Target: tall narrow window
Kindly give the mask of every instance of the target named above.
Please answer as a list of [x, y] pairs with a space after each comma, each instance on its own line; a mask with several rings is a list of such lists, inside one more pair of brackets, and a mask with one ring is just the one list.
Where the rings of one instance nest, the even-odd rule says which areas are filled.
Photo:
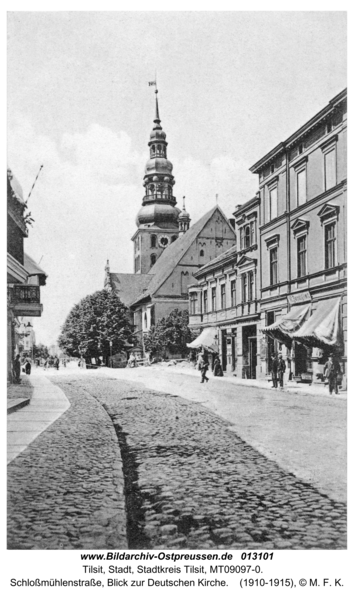
[[254, 272], [252, 271], [250, 271], [248, 275], [248, 297], [249, 301], [253, 301], [254, 297]]
[[248, 278], [247, 273], [243, 273], [241, 278], [242, 292], [242, 301], [243, 303], [247, 302], [248, 298]]
[[194, 292], [192, 294], [191, 292], [190, 299], [191, 315], [195, 315], [196, 314], [197, 306], [197, 294], [198, 293]]
[[234, 307], [236, 306], [236, 280], [232, 280], [231, 283], [231, 306]]
[[303, 170], [298, 171], [296, 175], [297, 179], [297, 204], [300, 205], [305, 203], [307, 198], [306, 197], [306, 168], [301, 169]]
[[150, 258], [151, 267], [152, 266], [156, 263], [156, 255], [154, 254], [152, 254]]
[[250, 228], [251, 232], [250, 237], [250, 241], [251, 245], [252, 245], [256, 243], [255, 238], [255, 223], [253, 220], [250, 224]]
[[203, 292], [203, 312], [206, 313], [208, 312], [208, 292], [209, 291], [205, 290]]
[[216, 311], [216, 289], [214, 286], [211, 291], [212, 293], [212, 311]]
[[274, 285], [277, 283], [278, 277], [278, 249], [279, 248], [275, 247], [270, 249], [270, 285]]
[[157, 239], [156, 235], [151, 235], [151, 248], [156, 248], [156, 245]]
[[221, 309], [225, 309], [226, 307], [226, 288], [225, 284], [222, 284], [221, 287]]
[[297, 276], [300, 277], [304, 277], [306, 274], [306, 255], [307, 251], [306, 244], [306, 236], [302, 236], [297, 239]]
[[335, 257], [336, 251], [335, 253], [336, 237], [336, 223], [331, 223], [325, 226], [325, 268], [333, 268], [335, 265]]
[[278, 192], [277, 187], [273, 187], [273, 188], [269, 190], [269, 221], [270, 221], [277, 217]]
[[335, 148], [334, 148], [328, 152], [324, 153], [325, 186], [325, 190], [328, 190], [336, 185], [336, 157]]
[[240, 231], [240, 249], [241, 251], [244, 247], [244, 228], [242, 228], [244, 227], [240, 228], [239, 233]]
[[250, 226], [246, 226], [245, 228], [244, 239], [244, 247], [247, 248], [250, 246]]

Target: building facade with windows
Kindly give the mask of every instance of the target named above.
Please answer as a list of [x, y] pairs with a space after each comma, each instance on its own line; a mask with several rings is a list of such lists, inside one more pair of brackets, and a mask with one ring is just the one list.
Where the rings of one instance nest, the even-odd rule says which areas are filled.
[[40, 317], [43, 310], [41, 300], [40, 287], [46, 284], [47, 275], [31, 257], [24, 252], [24, 238], [28, 237], [28, 232], [26, 218], [26, 210], [27, 206], [23, 198], [22, 188], [10, 169], [8, 169], [7, 174], [7, 372], [9, 381], [13, 381], [13, 361], [16, 354], [23, 350], [19, 343], [20, 337], [16, 331], [17, 327], [21, 330], [20, 317]]
[[251, 172], [259, 175], [260, 209], [259, 233], [260, 243], [260, 289], [259, 304], [261, 324], [258, 335], [260, 377], [269, 375], [270, 357], [273, 351], [281, 351], [287, 360], [289, 373], [299, 381], [319, 381], [323, 373], [323, 366], [330, 352], [336, 352], [346, 373], [346, 318], [347, 302], [346, 209], [347, 179], [346, 138], [347, 126], [346, 89], [334, 98], [318, 113], [285, 141], [281, 143], [251, 167]]
[[196, 348], [200, 344], [212, 348], [219, 353], [224, 371], [233, 372], [239, 377], [256, 379], [258, 375], [259, 365], [257, 342], [259, 315], [258, 297], [259, 293], [259, 252], [258, 227], [260, 199], [258, 195], [239, 207], [233, 212], [237, 244], [198, 270], [194, 275], [198, 283], [189, 287], [190, 309], [190, 328], [199, 331], [199, 338], [192, 343]]

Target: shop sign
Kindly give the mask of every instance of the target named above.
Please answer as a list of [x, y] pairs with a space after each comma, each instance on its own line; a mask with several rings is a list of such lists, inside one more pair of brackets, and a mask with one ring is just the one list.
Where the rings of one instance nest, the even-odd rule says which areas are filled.
[[295, 294], [289, 294], [288, 296], [288, 300], [290, 305], [308, 302], [311, 302], [312, 299], [309, 291], [305, 291]]

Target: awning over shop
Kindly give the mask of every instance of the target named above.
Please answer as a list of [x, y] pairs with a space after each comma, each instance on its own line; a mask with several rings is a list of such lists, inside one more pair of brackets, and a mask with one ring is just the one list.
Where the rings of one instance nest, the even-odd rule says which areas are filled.
[[218, 337], [218, 331], [216, 327], [208, 327], [203, 329], [199, 336], [194, 340], [191, 343], [187, 344], [187, 347], [194, 349], [202, 347], [211, 352], [218, 352], [218, 345], [217, 341]]
[[293, 336], [294, 340], [302, 343], [308, 346], [320, 348], [325, 348], [332, 347], [333, 349], [342, 345], [342, 340], [340, 324], [340, 305], [341, 299], [337, 297], [318, 302], [315, 312], [311, 316]]
[[288, 314], [284, 316], [273, 324], [261, 329], [262, 332], [279, 341], [282, 343], [289, 344], [294, 337], [295, 332], [299, 330], [306, 320], [310, 315], [311, 303], [306, 303], [308, 304], [296, 305], [291, 308]]

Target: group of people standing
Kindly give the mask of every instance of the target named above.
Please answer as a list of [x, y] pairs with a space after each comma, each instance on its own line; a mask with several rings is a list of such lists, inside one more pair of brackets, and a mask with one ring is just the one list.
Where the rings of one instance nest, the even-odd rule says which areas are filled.
[[283, 390], [284, 384], [284, 375], [286, 368], [285, 362], [280, 352], [277, 357], [274, 353], [271, 356], [271, 372], [272, 378], [273, 388], [278, 388], [278, 381], [279, 383], [279, 387]]

